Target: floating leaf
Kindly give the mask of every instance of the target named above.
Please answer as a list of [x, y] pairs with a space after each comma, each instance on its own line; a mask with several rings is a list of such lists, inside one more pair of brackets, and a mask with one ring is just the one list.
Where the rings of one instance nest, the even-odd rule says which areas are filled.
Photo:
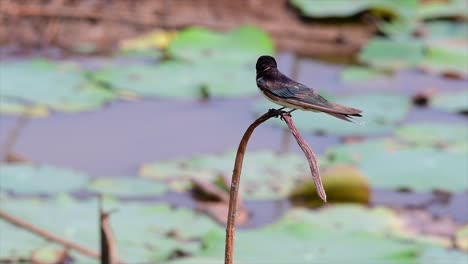
[[1, 109], [11, 112], [18, 112], [22, 113], [25, 111], [20, 108], [19, 104], [23, 104], [28, 108], [39, 106], [45, 106], [54, 110], [75, 112], [98, 108], [107, 102], [112, 100], [116, 97], [114, 93], [99, 86], [90, 84], [87, 82], [83, 75], [75, 66], [67, 64], [56, 64], [43, 60], [32, 60], [28, 61], [15, 61], [3, 62], [0, 64], [2, 95], [2, 105], [5, 100], [10, 103]]
[[2, 114], [23, 115], [35, 117], [44, 117], [48, 115], [48, 111], [47, 107], [39, 105], [29, 106], [23, 103], [18, 102], [18, 101], [3, 97], [0, 97], [0, 113]]
[[188, 61], [193, 63], [197, 63], [206, 60], [220, 60], [226, 62], [235, 62], [241, 64], [249, 63], [251, 69], [253, 69], [255, 64], [255, 60], [261, 55], [274, 53], [272, 42], [270, 38], [266, 32], [257, 27], [247, 26], [243, 26], [223, 34], [208, 30], [203, 28], [195, 27], [188, 28], [180, 32], [169, 45], [167, 50], [170, 56], [176, 59]]
[[396, 70], [398, 69], [416, 66], [420, 63], [423, 58], [423, 48], [422, 44], [416, 41], [396, 41], [380, 38], [375, 38], [371, 40], [364, 46], [359, 55], [359, 60], [364, 63], [373, 67], [380, 69]]
[[165, 193], [167, 189], [166, 185], [156, 181], [149, 180], [138, 178], [117, 178], [100, 178], [93, 180], [90, 184], [88, 188], [92, 191], [108, 195], [139, 197], [147, 195], [160, 195]]
[[[285, 215], [283, 219], [272, 225], [254, 230], [237, 230], [235, 249], [236, 261], [251, 263], [263, 262], [268, 263], [347, 263], [351, 262], [360, 263], [428, 263], [419, 260], [431, 253], [436, 246], [421, 242], [413, 242], [406, 239], [399, 239], [395, 233], [398, 233], [398, 218], [387, 209], [375, 209], [371, 210], [360, 207], [337, 207], [313, 212], [300, 209], [291, 211]], [[203, 256], [221, 257], [224, 249], [224, 235], [221, 231], [205, 236], [206, 249], [202, 252]]]
[[451, 41], [439, 42], [429, 45], [427, 49], [427, 53], [424, 59], [420, 62], [420, 66], [424, 71], [428, 72], [444, 74], [445, 75], [456, 76], [460, 78], [468, 78], [468, 48], [467, 50], [468, 41], [464, 40], [459, 40], [455, 41]]
[[311, 1], [307, 0], [290, 0], [293, 5], [301, 10], [302, 14], [311, 17], [348, 17], [367, 10], [380, 11], [398, 16], [403, 15], [407, 15], [406, 13], [410, 11], [414, 12], [417, 7], [417, 0], [355, 0], [351, 1], [347, 0], [332, 0], [334, 1], [320, 0]]
[[139, 36], [135, 38], [124, 40], [119, 44], [121, 50], [125, 52], [134, 51], [138, 52], [139, 51], [145, 51], [153, 49], [162, 49], [166, 48], [176, 35], [176, 32], [170, 31], [162, 31], [158, 30]]
[[450, 112], [459, 112], [468, 111], [468, 90], [464, 90], [459, 92], [445, 93], [436, 94], [431, 101], [431, 106], [438, 109], [444, 110]]
[[140, 95], [173, 98], [197, 98], [209, 96], [219, 97], [240, 96], [250, 95], [258, 93], [251, 81], [255, 78], [254, 64], [258, 56], [273, 53], [273, 47], [272, 42], [265, 32], [253, 27], [242, 27], [230, 32], [224, 33], [218, 33], [199, 28], [190, 28], [180, 32], [167, 49], [169, 54], [174, 60], [167, 61], [158, 65], [132, 64], [125, 67], [109, 67], [98, 72], [93, 76], [96, 80], [106, 83], [117, 89], [135, 92]]
[[351, 66], [343, 70], [340, 77], [342, 81], [346, 83], [357, 82], [367, 81], [375, 79], [380, 78], [384, 76], [382, 72], [370, 68], [364, 67], [355, 66]]
[[[119, 257], [127, 263], [146, 263], [161, 262], [177, 252], [184, 252], [188, 254], [195, 254], [202, 249], [200, 238], [207, 233], [222, 229], [206, 216], [200, 215], [186, 209], [172, 209], [166, 205], [160, 205], [125, 203], [114, 202], [112, 207], [118, 210], [112, 214], [112, 226], [118, 247]], [[60, 237], [91, 249], [97, 251], [99, 247], [98, 205], [96, 200], [81, 202], [70, 199], [44, 201], [16, 200], [2, 201], [2, 210], [8, 213], [23, 219], [34, 219], [34, 225], [44, 229]], [[29, 253], [25, 249], [33, 250], [48, 244], [45, 240], [34, 237], [28, 241], [30, 234], [11, 225], [7, 226], [0, 221], [0, 242], [2, 246], [1, 255], [10, 256], [11, 252], [19, 251], [23, 253]], [[84, 257], [71, 251], [78, 263], [96, 263], [99, 261]], [[29, 236], [21, 236], [22, 232]]]
[[[327, 202], [332, 203], [360, 203], [367, 204], [370, 200], [370, 189], [367, 180], [357, 168], [350, 166], [337, 165], [328, 168], [321, 173], [323, 185], [327, 193]], [[312, 181], [306, 181], [295, 189], [291, 195], [292, 200], [297, 203], [313, 206], [317, 206], [321, 204], [321, 201], [317, 194], [315, 186]]]
[[429, 247], [424, 250], [419, 258], [420, 263], [443, 264], [449, 263], [456, 264], [466, 264], [468, 260], [468, 254], [455, 250], [451, 250], [439, 247]]
[[416, 191], [424, 191], [441, 190], [453, 192], [462, 192], [468, 190], [468, 180], [465, 175], [468, 175], [468, 168], [466, 165], [466, 153], [458, 153], [438, 151], [432, 148], [410, 148], [399, 145], [390, 141], [375, 140], [365, 142], [334, 147], [328, 151], [327, 156], [339, 163], [354, 163], [361, 169], [373, 188], [394, 189], [410, 189]]
[[419, 145], [432, 146], [446, 146], [451, 145], [458, 144], [466, 140], [468, 136], [468, 126], [463, 124], [443, 123], [438, 123], [420, 122], [416, 123], [410, 124], [400, 127], [396, 131], [396, 135], [400, 138], [406, 141], [414, 143]]
[[[242, 176], [242, 183], [240, 187], [240, 193], [244, 199], [273, 199], [287, 196], [298, 183], [299, 180], [304, 178], [312, 181], [306, 159], [300, 155], [291, 153], [280, 155], [276, 155], [268, 151], [258, 151], [256, 152], [251, 152], [246, 156], [243, 167]], [[235, 152], [228, 152], [221, 155], [202, 155], [187, 159], [183, 159], [171, 162], [158, 162], [144, 165], [140, 170], [140, 174], [144, 177], [154, 178], [170, 182], [172, 188], [179, 188], [186, 189], [191, 187], [191, 178], [215, 182], [220, 175], [230, 178], [232, 174], [233, 164], [235, 156]]]
[[428, 21], [422, 25], [423, 27], [423, 41], [427, 43], [433, 43], [434, 41], [449, 40], [464, 39], [468, 38], [468, 22], [439, 21]]
[[11, 191], [15, 193], [28, 194], [53, 194], [61, 192], [68, 192], [78, 190], [84, 187], [89, 179], [87, 175], [81, 172], [47, 166], [15, 165], [1, 164], [1, 175], [0, 173], [1, 189], [4, 191]]
[[468, 252], [468, 225], [465, 225], [465, 226], [456, 232], [455, 237], [457, 247], [467, 252]]
[[468, 6], [466, 0], [445, 0], [443, 1], [425, 1], [425, 3], [421, 3], [417, 11], [417, 16], [422, 19], [431, 19], [445, 17], [463, 17], [468, 18], [468, 13], [467, 8]]
[[[331, 101], [361, 109], [363, 118], [356, 118], [356, 122], [347, 122], [322, 113], [318, 113], [303, 111], [297, 111], [292, 114], [294, 122], [300, 131], [310, 131], [318, 133], [327, 133], [340, 136], [349, 135], [365, 135], [391, 132], [398, 121], [402, 120], [410, 107], [410, 103], [407, 97], [391, 94], [376, 94], [357, 95], [346, 97], [330, 99]], [[259, 113], [263, 113], [266, 109], [278, 107], [270, 103], [262, 102], [254, 108]], [[280, 120], [273, 120], [269, 123], [284, 127], [284, 123]]]

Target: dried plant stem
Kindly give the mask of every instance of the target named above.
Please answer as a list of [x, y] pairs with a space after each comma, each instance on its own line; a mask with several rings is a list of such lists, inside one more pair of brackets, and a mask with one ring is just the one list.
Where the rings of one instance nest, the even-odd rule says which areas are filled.
[[318, 167], [315, 156], [309, 146], [299, 133], [295, 126], [289, 113], [280, 110], [270, 109], [267, 113], [261, 116], [250, 125], [244, 134], [242, 138], [237, 151], [231, 183], [228, 218], [227, 220], [225, 252], [225, 264], [233, 264], [234, 239], [235, 231], [235, 225], [237, 210], [237, 201], [243, 160], [247, 146], [247, 144], [255, 128], [259, 125], [272, 117], [276, 117], [280, 116], [285, 121], [294, 137], [295, 137], [298, 144], [304, 152], [309, 163], [315, 185], [320, 196], [326, 202], [326, 195], [320, 177]]
[[229, 202], [229, 207], [226, 232], [225, 257], [225, 264], [232, 264], [233, 262], [234, 239], [235, 229], [235, 223], [237, 211], [237, 199], [243, 160], [249, 139], [256, 127], [270, 118], [280, 116], [283, 112], [283, 111], [271, 109], [266, 113], [253, 122], [248, 128], [244, 134], [241, 140], [237, 151], [233, 173], [231, 183]]
[[285, 122], [288, 126], [291, 132], [294, 136], [298, 144], [303, 151], [308, 161], [309, 165], [317, 192], [323, 201], [326, 202], [327, 200], [326, 195], [321, 179], [319, 172], [319, 168], [314, 154], [308, 144], [303, 138], [298, 131], [296, 127], [293, 122], [290, 114], [283, 114], [282, 117]]
[[37, 227], [30, 224], [14, 216], [12, 216], [7, 213], [3, 211], [0, 211], [0, 218], [5, 220], [16, 226], [20, 227], [29, 231], [50, 241], [60, 244], [69, 249], [71, 249], [93, 258], [100, 259], [100, 254], [96, 252], [89, 249], [83, 247], [74, 243], [63, 239], [57, 236]]

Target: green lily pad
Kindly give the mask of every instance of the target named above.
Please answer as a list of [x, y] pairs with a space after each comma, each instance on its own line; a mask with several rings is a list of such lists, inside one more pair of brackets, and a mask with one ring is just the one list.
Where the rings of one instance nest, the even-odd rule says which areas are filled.
[[167, 190], [167, 186], [157, 181], [148, 180], [139, 178], [99, 178], [92, 181], [88, 187], [92, 191], [100, 193], [107, 195], [124, 196], [133, 196], [158, 195], [164, 194]]
[[436, 190], [442, 190], [452, 192], [462, 192], [468, 190], [468, 180], [465, 175], [468, 175], [468, 168], [466, 165], [466, 153], [447, 152], [436, 150], [432, 148], [409, 148], [387, 140], [373, 140], [365, 142], [334, 147], [327, 152], [327, 156], [334, 160], [337, 163], [352, 163], [358, 166], [364, 174], [372, 187], [386, 189], [409, 189], [422, 192]]
[[416, 41], [395, 41], [376, 37], [368, 42], [359, 53], [359, 60], [363, 63], [378, 69], [391, 70], [395, 70], [403, 68], [413, 67], [419, 64], [423, 58], [423, 45]]
[[468, 111], [468, 90], [464, 90], [459, 92], [445, 93], [440, 93], [435, 95], [430, 102], [432, 107], [446, 111], [451, 112], [459, 112]]
[[429, 247], [424, 250], [419, 258], [419, 263], [424, 264], [422, 263], [441, 264], [449, 263], [458, 264], [466, 264], [468, 260], [468, 254], [460, 251], [455, 250], [451, 250], [439, 247]]
[[468, 41], [464, 40], [451, 40], [449, 41], [443, 41], [436, 43], [430, 44], [427, 49], [427, 53], [424, 59], [420, 62], [420, 66], [423, 70], [427, 72], [444, 74], [449, 75], [455, 75], [461, 78], [468, 78], [468, 51], [465, 47], [468, 45]]
[[420, 4], [420, 6], [417, 11], [417, 16], [422, 19], [446, 18], [455, 17], [461, 17], [468, 18], [468, 13], [467, 8], [468, 6], [465, 0], [450, 0], [446, 1], [428, 1], [425, 3]]
[[392, 14], [396, 16], [403, 15], [410, 10], [415, 10], [417, 7], [417, 0], [355, 0], [351, 1], [347, 0], [332, 0], [334, 1], [320, 0], [311, 1], [307, 0], [290, 0], [291, 4], [299, 9], [303, 15], [320, 18], [325, 17], [348, 17], [367, 10], [377, 11], [381, 11]]
[[380, 78], [384, 76], [383, 72], [369, 68], [365, 67], [356, 66], [352, 66], [347, 68], [342, 71], [340, 77], [343, 82], [347, 83], [358, 82], [362, 82], [376, 79]]
[[427, 43], [431, 43], [435, 41], [445, 40], [449, 39], [451, 40], [468, 38], [468, 22], [457, 22], [442, 20], [444, 21], [429, 21], [424, 23], [423, 27], [424, 33], [423, 40]]
[[[300, 209], [291, 211], [284, 216], [282, 220], [272, 225], [254, 230], [238, 230], [236, 234], [235, 255], [236, 261], [251, 263], [347, 263], [351, 261], [357, 263], [428, 263], [419, 261], [428, 254], [429, 250], [437, 247], [428, 243], [414, 242], [391, 234], [399, 231], [392, 226], [396, 217], [386, 209], [369, 210], [364, 208], [354, 207], [339, 207], [328, 211], [327, 209], [313, 212]], [[224, 232], [209, 233], [204, 240], [206, 247], [201, 256], [221, 257], [224, 249]]]
[[[248, 153], [245, 157], [242, 172], [240, 190], [243, 199], [273, 199], [287, 197], [301, 179], [307, 179], [312, 181], [306, 158], [301, 155], [291, 153], [280, 155], [276, 155], [270, 151], [257, 151]], [[234, 164], [235, 152], [231, 151], [220, 155], [200, 155], [193, 158], [182, 159], [168, 162], [159, 162], [147, 164], [142, 167], [140, 171], [141, 176], [168, 181], [170, 185], [173, 189], [185, 190], [191, 187], [191, 178], [195, 178], [208, 181], [216, 182], [219, 176], [224, 176], [230, 179]]]
[[[137, 204], [133, 203], [107, 203], [106, 207], [118, 209], [110, 216], [110, 221], [117, 244], [119, 257], [127, 263], [146, 263], [161, 262], [177, 252], [183, 252], [194, 255], [203, 249], [199, 238], [208, 233], [223, 229], [207, 217], [197, 214], [187, 209], [172, 209], [166, 205]], [[34, 219], [35, 225], [63, 238], [84, 246], [95, 251], [99, 251], [98, 204], [96, 200], [81, 202], [71, 199], [65, 199], [43, 201], [23, 200], [10, 200], [2, 205], [2, 210], [12, 215], [25, 219]], [[23, 243], [28, 242], [28, 249], [36, 249], [48, 244], [45, 240], [32, 238], [29, 242], [26, 236], [16, 236], [24, 231], [11, 225], [6, 225], [0, 221], [0, 243], [2, 247], [1, 254], [7, 256], [19, 249], [22, 254], [30, 253], [24, 249]], [[98, 263], [98, 261], [84, 257], [72, 252], [73, 256], [80, 263]], [[3, 234], [15, 234], [7, 237]], [[8, 249], [3, 245], [9, 245]]]
[[170, 44], [166, 51], [173, 60], [166, 61], [158, 65], [138, 64], [132, 64], [125, 67], [112, 67], [99, 71], [93, 75], [95, 79], [108, 84], [117, 89], [131, 91], [144, 96], [150, 96], [170, 98], [197, 98], [209, 96], [219, 97], [242, 96], [256, 94], [257, 90], [253, 82], [255, 78], [255, 61], [260, 55], [273, 53], [273, 47], [272, 42], [265, 32], [253, 27], [243, 27], [223, 34], [199, 28], [190, 28], [180, 32]]
[[39, 106], [44, 106], [59, 111], [74, 112], [95, 109], [116, 98], [116, 95], [111, 91], [99, 86], [88, 83], [83, 74], [73, 65], [64, 63], [60, 64], [56, 64], [43, 60], [24, 60], [26, 61], [1, 62], [0, 69], [2, 76], [1, 80], [2, 94], [2, 104], [6, 101], [10, 103], [0, 108], [8, 113], [24, 112], [25, 110], [20, 108], [22, 104], [24, 107]]
[[1, 186], [0, 186], [3, 191], [11, 191], [15, 193], [28, 194], [53, 194], [63, 192], [68, 192], [81, 189], [86, 186], [89, 179], [88, 175], [81, 172], [42, 165], [43, 166], [19, 165], [15, 165], [1, 164], [1, 174], [0, 176]]
[[12, 115], [23, 115], [35, 117], [44, 117], [48, 115], [48, 111], [47, 107], [39, 105], [35, 105], [31, 106], [9, 98], [1, 97], [0, 98], [0, 112], [1, 114]]
[[433, 123], [423, 122], [421, 123], [416, 123], [410, 124], [400, 127], [396, 131], [396, 135], [400, 138], [408, 142], [414, 143], [418, 145], [429, 146], [447, 146], [451, 145], [458, 144], [466, 140], [468, 136], [468, 126], [463, 124], [457, 124], [449, 123], [445, 124], [441, 123]]
[[188, 28], [176, 35], [167, 48], [168, 55], [178, 60], [182, 60], [197, 63], [206, 60], [220, 60], [225, 62], [248, 63], [253, 70], [257, 58], [262, 55], [267, 54], [273, 54], [274, 52], [272, 41], [266, 32], [257, 27], [249, 26], [243, 26], [229, 32], [223, 33], [215, 32], [207, 29], [196, 27]]
[[457, 247], [464, 251], [468, 252], [468, 225], [465, 225], [464, 227], [460, 229], [456, 232], [455, 237]]
[[[356, 118], [355, 122], [346, 122], [326, 114], [303, 111], [295, 111], [292, 115], [297, 128], [301, 131], [309, 131], [317, 133], [327, 133], [340, 136], [351, 135], [366, 135], [384, 133], [392, 131], [397, 123], [403, 119], [409, 109], [410, 105], [409, 101], [406, 97], [392, 94], [377, 94], [358, 95], [330, 99], [331, 101], [361, 109], [363, 118]], [[263, 113], [270, 108], [279, 108], [271, 103], [262, 102], [255, 107], [256, 113]], [[287, 127], [282, 120], [273, 120], [269, 122], [282, 127]]]
[[[344, 166], [338, 165], [329, 167], [325, 170], [321, 170], [321, 174], [322, 182], [327, 194], [327, 203], [356, 203], [369, 204], [371, 195], [370, 190], [367, 180], [357, 168], [350, 166]], [[314, 183], [311, 181], [306, 181], [295, 188], [290, 197], [293, 203], [313, 207], [317, 207], [324, 204], [318, 195]]]

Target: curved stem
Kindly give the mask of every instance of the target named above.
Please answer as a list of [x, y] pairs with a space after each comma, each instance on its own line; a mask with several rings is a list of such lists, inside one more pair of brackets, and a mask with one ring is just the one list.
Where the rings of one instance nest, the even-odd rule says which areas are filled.
[[239, 186], [243, 160], [249, 139], [256, 127], [270, 118], [275, 117], [282, 115], [283, 111], [274, 109], [270, 109], [269, 111], [260, 117], [251, 124], [246, 131], [243, 136], [241, 140], [237, 151], [231, 183], [228, 215], [226, 231], [225, 258], [225, 264], [232, 264], [233, 262], [234, 236], [235, 230], [235, 223], [237, 211], [237, 202]]

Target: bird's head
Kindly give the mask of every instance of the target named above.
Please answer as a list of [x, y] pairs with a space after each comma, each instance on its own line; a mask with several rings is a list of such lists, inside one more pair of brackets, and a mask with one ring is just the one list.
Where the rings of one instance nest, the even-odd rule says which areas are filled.
[[256, 69], [257, 73], [263, 72], [268, 70], [271, 69], [275, 69], [277, 68], [277, 64], [275, 59], [274, 58], [270, 56], [265, 55], [259, 57], [256, 64]]

